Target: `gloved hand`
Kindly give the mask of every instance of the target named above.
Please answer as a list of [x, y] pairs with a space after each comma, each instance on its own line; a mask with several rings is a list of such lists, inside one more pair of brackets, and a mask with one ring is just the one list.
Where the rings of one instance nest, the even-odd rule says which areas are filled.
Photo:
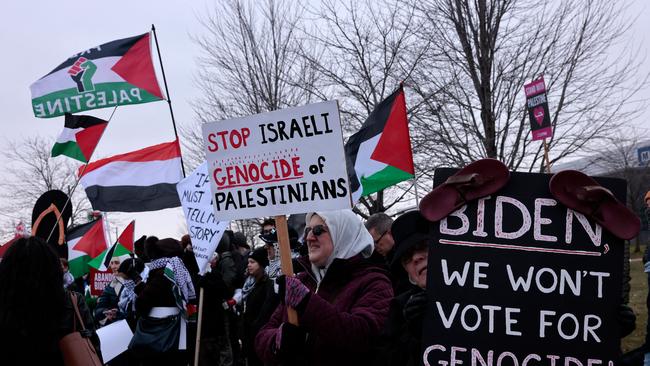
[[630, 334], [635, 328], [636, 316], [631, 308], [626, 304], [620, 304], [618, 310], [617, 316], [617, 320], [620, 326], [620, 339]]
[[298, 352], [304, 349], [306, 338], [306, 332], [301, 328], [290, 323], [281, 323], [279, 328], [276, 330], [275, 347], [275, 352], [286, 355]]
[[405, 304], [403, 310], [403, 315], [405, 320], [408, 327], [412, 332], [416, 334], [420, 334], [422, 327], [422, 323], [428, 302], [427, 294], [426, 291], [420, 291], [409, 298]]
[[233, 298], [232, 298], [228, 300], [223, 302], [222, 307], [223, 305], [224, 310], [231, 309], [236, 305], [237, 305], [237, 301]]
[[292, 308], [297, 309], [307, 302], [306, 301], [310, 295], [310, 291], [300, 280], [295, 277], [289, 277], [282, 275], [276, 279], [278, 286], [278, 293], [280, 298], [283, 303]]

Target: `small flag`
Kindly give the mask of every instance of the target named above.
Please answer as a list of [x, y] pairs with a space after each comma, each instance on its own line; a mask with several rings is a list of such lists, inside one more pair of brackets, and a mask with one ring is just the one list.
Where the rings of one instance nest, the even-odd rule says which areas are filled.
[[158, 101], [164, 99], [156, 77], [151, 54], [151, 38], [149, 32], [138, 36], [113, 41], [81, 52], [69, 58], [49, 73], [31, 85], [32, 105], [35, 116], [41, 118], [47, 118], [59, 116], [65, 113], [72, 113], [101, 108]]
[[176, 185], [182, 178], [182, 172], [180, 162], [180, 149], [177, 141], [159, 144], [135, 151], [99, 160], [79, 169], [80, 180], [92, 205], [93, 209], [105, 212], [140, 212], [151, 211], [180, 206], [180, 201], [176, 189]]
[[136, 221], [132, 221], [124, 230], [115, 243], [109, 248], [105, 250], [100, 254], [89, 262], [88, 263], [89, 266], [98, 270], [103, 271], [107, 270], [111, 260], [113, 257], [117, 257], [129, 254], [133, 252], [134, 226]]
[[80, 161], [84, 163], [88, 162], [106, 127], [108, 122], [92, 116], [80, 115], [72, 115], [66, 112], [65, 117], [64, 129], [57, 139], [52, 149], [52, 157], [64, 155]]
[[357, 202], [360, 198], [414, 177], [414, 169], [404, 94], [403, 88], [401, 87], [377, 105], [366, 120], [359, 131], [350, 137], [345, 147], [346, 160], [353, 201]]
[[99, 219], [76, 227], [68, 230], [67, 236], [69, 271], [76, 279], [89, 272], [87, 263], [107, 248], [107, 245], [104, 232], [103, 220]]

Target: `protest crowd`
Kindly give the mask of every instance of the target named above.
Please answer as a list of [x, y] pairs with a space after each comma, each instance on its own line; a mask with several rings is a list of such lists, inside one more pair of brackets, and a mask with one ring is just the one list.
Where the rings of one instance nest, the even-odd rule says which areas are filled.
[[[148, 33], [102, 45], [73, 57], [32, 85], [35, 116], [43, 119], [65, 115], [65, 129], [53, 148], [53, 156], [65, 155], [83, 162], [77, 177], [96, 213], [84, 224], [68, 227], [72, 210], [68, 194], [50, 189], [35, 201], [30, 233], [20, 223], [12, 240], [0, 248], [0, 365], [223, 366], [290, 365], [461, 366], [606, 366], [650, 364], [650, 342], [632, 353], [623, 354], [619, 341], [635, 329], [636, 317], [628, 305], [629, 280], [624, 276], [624, 242], [639, 235], [639, 217], [627, 207], [625, 180], [590, 176], [576, 170], [540, 173], [512, 172], [502, 161], [486, 157], [457, 168], [436, 168], [431, 189], [413, 205], [392, 215], [382, 212], [362, 213], [355, 204], [362, 198], [415, 177], [403, 84], [376, 106], [358, 132], [343, 141], [338, 103], [329, 101], [203, 125], [205, 161], [189, 174], [185, 172], [178, 140], [90, 162], [95, 147], [109, 122], [75, 113], [91, 109], [164, 100], [151, 63], [150, 37]], [[148, 212], [181, 206], [184, 217], [182, 236], [159, 238], [155, 232], [136, 235], [134, 219], [111, 244], [106, 238], [106, 212]], [[553, 135], [543, 77], [525, 87], [535, 131], [544, 139]], [[256, 223], [255, 234], [236, 230], [235, 219]], [[121, 82], [92, 84], [95, 71]], [[60, 79], [68, 83], [73, 97], [58, 92]], [[109, 57], [116, 66], [102, 70]], [[297, 217], [298, 224], [288, 224], [288, 216]]]

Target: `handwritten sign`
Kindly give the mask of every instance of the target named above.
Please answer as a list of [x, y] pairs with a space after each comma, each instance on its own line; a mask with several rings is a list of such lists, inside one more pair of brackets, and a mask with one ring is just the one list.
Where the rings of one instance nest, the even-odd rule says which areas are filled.
[[351, 204], [337, 102], [330, 101], [240, 118], [204, 124], [203, 132], [216, 220], [241, 219], [312, 211], [316, 209], [331, 210], [350, 208]]
[[[423, 359], [425, 365], [549, 365], [576, 366], [613, 365], [619, 351], [619, 326], [616, 317], [621, 300], [623, 242], [580, 214], [568, 209], [553, 198], [548, 190], [549, 174], [512, 173], [509, 183], [497, 193], [466, 205], [433, 226], [435, 239], [429, 255], [427, 284], [430, 301], [423, 334]], [[595, 179], [612, 192], [625, 203], [625, 181], [617, 179]], [[433, 183], [438, 185], [454, 173], [454, 169], [437, 169]]]
[[531, 126], [533, 141], [552, 137], [553, 131], [551, 124], [550, 114], [548, 105], [545, 82], [542, 76], [529, 84], [524, 85], [526, 100]]
[[100, 296], [103, 292], [105, 288], [115, 277], [111, 269], [104, 271], [99, 271], [93, 268], [90, 268], [89, 281], [91, 294], [94, 296]]
[[230, 221], [216, 221], [213, 210], [207, 167], [207, 163], [205, 161], [189, 175], [177, 184], [177, 189], [188, 227], [188, 231], [191, 239], [193, 251], [200, 270], [200, 274], [204, 274], [207, 268], [207, 265]]

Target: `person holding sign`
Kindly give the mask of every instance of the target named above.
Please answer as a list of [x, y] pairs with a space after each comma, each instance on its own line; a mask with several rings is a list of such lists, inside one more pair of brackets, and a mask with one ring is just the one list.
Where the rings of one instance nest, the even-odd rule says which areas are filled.
[[[333, 211], [308, 213], [306, 217], [307, 229], [308, 263], [302, 263], [309, 269], [293, 277], [282, 277], [278, 279], [282, 304], [278, 307], [269, 321], [257, 335], [255, 345], [257, 353], [265, 364], [335, 365], [341, 366], [369, 364], [372, 354], [372, 349], [387, 316], [389, 303], [393, 295], [391, 284], [385, 272], [367, 260], [373, 250], [373, 240], [357, 216], [350, 210]], [[298, 316], [298, 325], [288, 323], [287, 306], [295, 309]]]

